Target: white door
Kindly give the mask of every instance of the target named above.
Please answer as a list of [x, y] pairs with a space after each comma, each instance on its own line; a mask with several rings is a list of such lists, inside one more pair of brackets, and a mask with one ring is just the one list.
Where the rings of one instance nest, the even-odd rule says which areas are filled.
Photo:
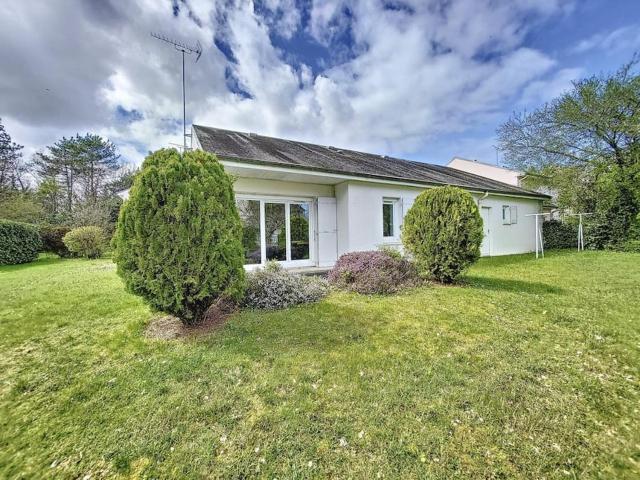
[[483, 222], [483, 234], [484, 232], [483, 240], [481, 246], [481, 256], [491, 256], [491, 240], [492, 242], [490, 223], [491, 211], [491, 207], [481, 207], [481, 215]]
[[333, 266], [337, 258], [337, 221], [336, 198], [332, 197], [319, 197], [317, 206], [318, 218], [318, 243], [318, 266]]

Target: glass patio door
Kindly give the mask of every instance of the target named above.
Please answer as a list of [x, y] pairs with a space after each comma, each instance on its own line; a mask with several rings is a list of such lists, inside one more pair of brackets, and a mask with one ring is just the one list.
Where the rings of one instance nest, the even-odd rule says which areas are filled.
[[266, 244], [266, 260], [287, 261], [287, 234], [286, 203], [270, 203], [266, 202], [264, 207], [265, 213], [265, 224], [266, 232], [265, 236]]
[[312, 261], [311, 202], [290, 200], [277, 201], [269, 200], [238, 198], [237, 203], [243, 227], [243, 246], [245, 254], [245, 265], [261, 264], [272, 260], [282, 262], [288, 265], [310, 265]]

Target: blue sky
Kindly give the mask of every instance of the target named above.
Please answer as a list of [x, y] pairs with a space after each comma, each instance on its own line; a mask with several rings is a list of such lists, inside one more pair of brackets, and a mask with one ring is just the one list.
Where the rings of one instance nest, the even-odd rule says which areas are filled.
[[442, 164], [455, 155], [495, 162], [495, 130], [513, 111], [536, 108], [566, 90], [574, 79], [615, 70], [640, 49], [640, 2], [636, 0], [365, 0], [234, 0], [70, 0], [58, 3], [27, 0], [6, 5], [0, 14], [0, 116], [16, 142], [24, 143], [27, 156], [63, 136], [92, 131], [116, 141], [126, 162], [140, 163], [147, 151], [181, 142], [181, 81], [178, 54], [148, 34], [154, 30], [187, 42], [200, 41], [204, 48], [200, 62], [187, 59], [188, 120], [196, 123], [351, 148]]

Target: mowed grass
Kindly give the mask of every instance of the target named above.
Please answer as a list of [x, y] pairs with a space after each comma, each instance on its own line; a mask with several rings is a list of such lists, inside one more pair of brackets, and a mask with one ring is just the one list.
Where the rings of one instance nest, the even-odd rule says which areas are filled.
[[243, 478], [637, 478], [640, 474], [640, 255], [598, 252], [565, 252], [536, 261], [531, 255], [480, 260], [457, 287], [430, 286], [391, 297], [369, 297], [335, 292], [319, 304], [276, 312], [245, 312], [234, 317], [225, 327], [204, 337], [175, 341], [147, 340], [141, 334], [153, 315], [139, 299], [126, 293], [110, 261], [43, 259], [33, 264], [0, 268], [0, 478]]

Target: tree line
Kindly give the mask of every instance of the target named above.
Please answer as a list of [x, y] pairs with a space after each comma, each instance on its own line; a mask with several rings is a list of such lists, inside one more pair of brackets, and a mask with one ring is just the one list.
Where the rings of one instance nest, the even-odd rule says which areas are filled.
[[499, 145], [507, 164], [526, 173], [525, 186], [549, 188], [556, 193], [558, 207], [574, 213], [589, 212], [595, 215], [588, 217], [588, 234], [591, 247], [640, 250], [640, 76], [637, 71], [638, 56], [631, 61], [612, 74], [600, 74], [574, 82], [569, 90], [559, 97], [531, 112], [517, 112], [497, 130]]
[[113, 230], [121, 202], [116, 192], [130, 187], [136, 171], [123, 163], [116, 147], [111, 141], [90, 133], [61, 139], [26, 161], [22, 154], [23, 146], [14, 142], [0, 120], [0, 218], [32, 223], [72, 226], [99, 225], [109, 232]]

